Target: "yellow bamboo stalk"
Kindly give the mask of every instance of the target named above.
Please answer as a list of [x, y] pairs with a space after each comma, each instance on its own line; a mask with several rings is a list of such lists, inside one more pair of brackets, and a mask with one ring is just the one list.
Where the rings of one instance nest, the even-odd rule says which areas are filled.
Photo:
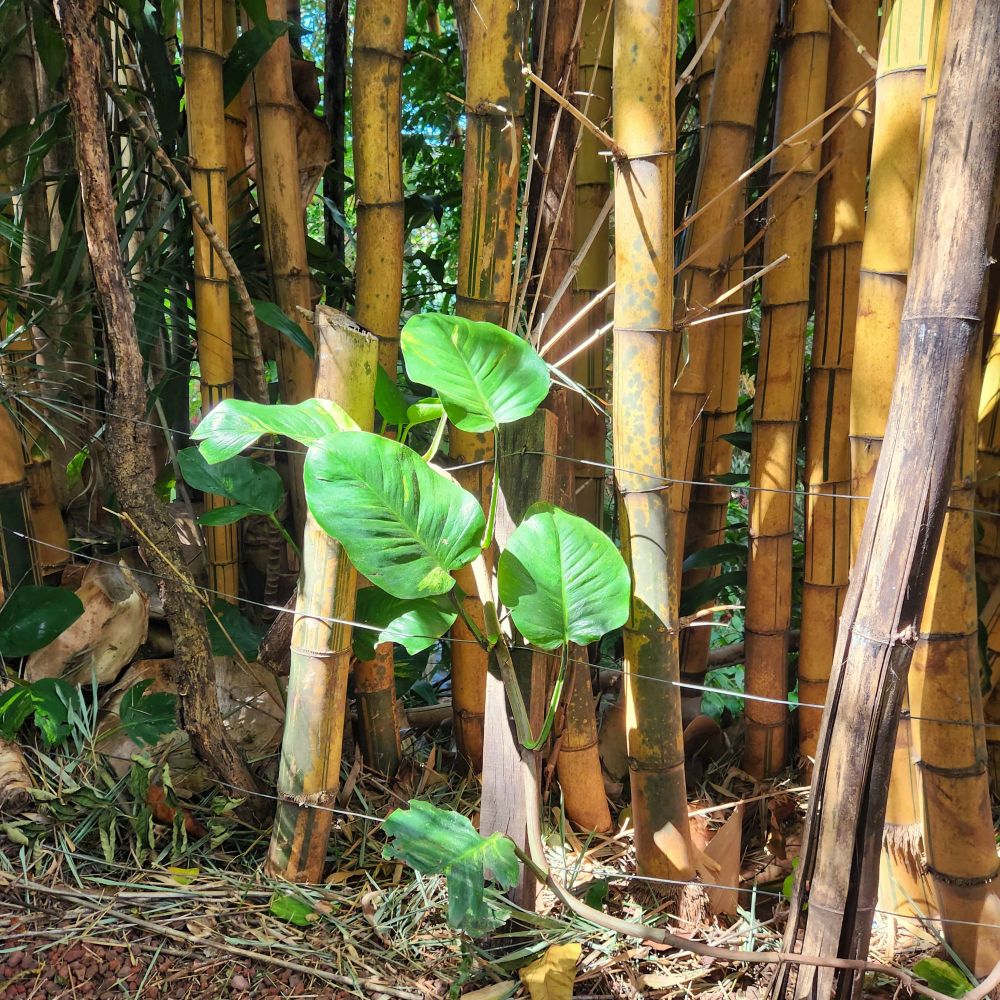
[[638, 869], [642, 874], [668, 878], [687, 878], [692, 869], [684, 773], [684, 757], [679, 691], [673, 683], [679, 676], [677, 633], [678, 578], [671, 509], [663, 490], [649, 487], [670, 477], [670, 391], [677, 337], [673, 329], [673, 217], [675, 128], [673, 92], [677, 9], [674, 1], [616, 0], [613, 80], [615, 141], [624, 154], [615, 169], [616, 284], [614, 331], [612, 432], [615, 466], [618, 491], [622, 551], [632, 575], [633, 589], [629, 620], [623, 629], [627, 741]]
[[[693, 207], [701, 212], [688, 228], [684, 257], [689, 261], [679, 276], [676, 321], [697, 317], [728, 288], [731, 254], [737, 242], [742, 249], [742, 225], [737, 225], [738, 233], [728, 237], [745, 196], [743, 187], [733, 181], [748, 168], [755, 131], [762, 84], [766, 71], [778, 6], [776, 0], [733, 0], [727, 13], [705, 126]], [[735, 414], [741, 355], [741, 337], [734, 338], [736, 324], [715, 320], [689, 329], [685, 338], [677, 340], [676, 380], [671, 397], [672, 467], [676, 478], [685, 482], [674, 483], [669, 491], [675, 536], [674, 543], [677, 554], [683, 553], [689, 505], [702, 447], [702, 413], [713, 394], [713, 414], [728, 408]], [[712, 443], [706, 461], [717, 464], [725, 461], [728, 472], [728, 451]], [[786, 163], [796, 157], [784, 152], [778, 156]]]
[[[355, 317], [359, 323], [379, 337], [379, 363], [392, 381], [396, 379], [403, 270], [404, 216], [401, 140], [401, 76], [407, 8], [406, 0], [360, 0], [356, 6], [353, 53], [353, 114], [357, 228]], [[394, 775], [400, 759], [400, 740], [396, 716], [392, 644], [383, 644], [372, 661], [357, 662], [353, 670], [358, 706], [359, 733], [363, 756], [368, 765], [385, 774]]]
[[[457, 312], [466, 318], [504, 324], [512, 290], [513, 256], [524, 98], [524, 85], [521, 66], [524, 30], [523, 14], [515, 0], [485, 0], [476, 4], [466, 24], [466, 96], [467, 121], [457, 279]], [[458, 620], [452, 630], [452, 694], [455, 735], [459, 752], [476, 772], [482, 769], [483, 733], [488, 658], [465, 625]], [[493, 443], [491, 435], [467, 433], [449, 429], [449, 456], [456, 465], [476, 464], [457, 473], [466, 489], [485, 499], [488, 495], [492, 478]], [[458, 584], [467, 596], [477, 592], [470, 570], [457, 573]], [[465, 599], [465, 611], [481, 626], [482, 613], [476, 598]]]
[[[311, 807], [332, 804], [339, 784], [341, 753], [351, 649], [351, 627], [329, 620], [350, 621], [354, 615], [357, 574], [342, 549], [309, 515], [306, 521], [292, 635], [285, 723], [277, 788], [278, 800], [267, 864], [269, 873], [292, 881], [319, 882], [322, 878], [333, 813]], [[361, 427], [372, 426], [374, 419], [374, 383], [379, 345], [375, 336], [357, 328], [345, 315], [322, 305], [316, 311], [317, 359], [316, 396], [338, 402]]]
[[[825, 700], [839, 618], [848, 581], [851, 554], [850, 505], [851, 474], [849, 436], [851, 377], [864, 228], [868, 154], [874, 93], [860, 95], [843, 126], [832, 133], [824, 148], [823, 163], [832, 165], [819, 184], [816, 241], [816, 305], [809, 390], [806, 447], [805, 555], [801, 636], [798, 669], [800, 702], [822, 705]], [[849, 36], [837, 26], [832, 30], [826, 102], [830, 105], [859, 89], [872, 73]], [[833, 8], [867, 50], [875, 51], [877, 41], [877, 3], [873, 0], [839, 0]], [[799, 708], [799, 750], [805, 759], [815, 756], [822, 710]]]
[[[896, 0], [883, 26], [878, 59], [867, 220], [862, 251], [850, 407], [851, 495], [858, 499], [871, 494], [895, 376], [899, 329], [912, 253], [916, 189], [920, 164], [922, 107], [929, 53], [942, 50], [941, 23], [935, 0]], [[911, 737], [908, 719], [904, 715], [898, 732], [886, 812], [885, 844], [879, 888], [880, 908], [906, 916], [934, 911], [933, 897], [923, 876], [920, 791], [911, 763]], [[867, 506], [867, 500], [851, 499], [852, 559], [859, 542]]]
[[[222, 0], [187, 0], [183, 6], [183, 49], [192, 192], [222, 240], [228, 243], [229, 222], [225, 116], [222, 75], [225, 51]], [[200, 373], [202, 413], [206, 414], [220, 401], [233, 396], [234, 370], [228, 276], [223, 263], [198, 225], [194, 230], [195, 312]], [[205, 528], [209, 586], [232, 602], [238, 595], [239, 554], [237, 524]], [[204, 494], [206, 512], [227, 505], [225, 498]]]
[[[312, 291], [306, 251], [304, 214], [302, 210], [296, 134], [296, 99], [292, 87], [289, 38], [286, 34], [273, 43], [252, 74], [248, 97], [248, 117], [254, 140], [257, 198], [263, 224], [264, 250], [276, 304], [312, 338]], [[278, 350], [281, 401], [294, 404], [312, 396], [314, 377], [314, 362], [285, 336], [281, 337]], [[294, 448], [290, 456], [292, 509], [298, 530], [305, 524], [306, 508], [302, 474], [303, 452]], [[266, 0], [267, 16], [272, 20], [285, 20], [285, 0]]]
[[958, 446], [956, 476], [926, 600], [910, 668], [909, 693], [914, 753], [920, 773], [927, 867], [947, 941], [976, 976], [985, 976], [1000, 960], [1000, 934], [975, 924], [1000, 924], [1000, 893], [995, 882], [1000, 868], [992, 819], [981, 687], [976, 578], [974, 564], [974, 514], [978, 392], [970, 392]]
[[[788, 635], [791, 623], [794, 490], [797, 483], [797, 451], [806, 328], [810, 310], [809, 283], [816, 190], [815, 176], [821, 165], [821, 149], [814, 147], [806, 158], [802, 147], [819, 139], [820, 124], [803, 135], [801, 143], [783, 147], [772, 161], [773, 179], [791, 170], [790, 178], [770, 196], [768, 207], [769, 224], [764, 243], [765, 262], [787, 253], [788, 260], [762, 278], [761, 342], [754, 400], [750, 480], [750, 543], [745, 621], [746, 693], [780, 700], [782, 704], [748, 701], [745, 707], [746, 737], [742, 767], [758, 778], [774, 775], [785, 766], [787, 755]], [[825, 105], [830, 22], [826, 0], [802, 0], [790, 10], [789, 34], [782, 52], [778, 86], [775, 144], [780, 143], [821, 114]]]
[[[584, 0], [578, 75], [579, 105], [593, 122], [603, 127], [611, 114], [611, 98], [614, 0]], [[573, 223], [574, 253], [579, 253], [605, 207], [611, 190], [609, 162], [602, 145], [590, 129], [581, 129], [576, 160]], [[577, 313], [606, 289], [609, 282], [610, 248], [610, 215], [604, 219], [575, 276], [573, 303]], [[575, 457], [602, 464], [607, 458], [607, 426], [605, 415], [574, 393], [572, 414]], [[572, 463], [576, 512], [600, 526], [604, 518], [604, 471], [598, 467]], [[606, 380], [606, 338], [600, 335], [591, 348], [574, 357], [567, 374], [599, 397], [604, 397]], [[579, 343], [594, 337], [607, 323], [607, 304], [592, 308], [576, 326]]]

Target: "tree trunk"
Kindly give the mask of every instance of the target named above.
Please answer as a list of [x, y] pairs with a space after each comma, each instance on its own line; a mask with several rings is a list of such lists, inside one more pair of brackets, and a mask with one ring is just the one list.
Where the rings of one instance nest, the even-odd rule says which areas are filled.
[[628, 755], [638, 870], [645, 875], [683, 880], [693, 873], [685, 787], [683, 739], [680, 708], [677, 629], [678, 581], [672, 514], [663, 484], [670, 478], [671, 391], [676, 337], [673, 328], [673, 224], [675, 128], [673, 91], [677, 14], [674, 0], [616, 0], [613, 75], [615, 141], [622, 152], [615, 174], [616, 290], [614, 313], [613, 404], [612, 425], [622, 551], [631, 573], [633, 586], [629, 620], [623, 630]]
[[[884, 444], [839, 632], [825, 720], [819, 743], [802, 858], [785, 935], [785, 948], [823, 957], [859, 958], [868, 953], [891, 756], [911, 657], [944, 520], [954, 468], [956, 442], [975, 363], [984, 276], [988, 265], [992, 194], [1000, 136], [1000, 8], [990, 0], [952, 6], [931, 153], [916, 228], [917, 238], [900, 332], [900, 357]], [[795, 997], [860, 996], [861, 976], [802, 965], [796, 973]], [[772, 996], [784, 996], [789, 970], [783, 966], [772, 983]]]
[[[403, 270], [404, 216], [401, 141], [401, 77], [407, 6], [405, 0], [390, 3], [361, 0], [356, 7], [354, 38], [353, 114], [357, 225], [355, 319], [379, 338], [379, 363], [391, 381], [396, 381]], [[366, 763], [383, 774], [394, 775], [399, 764], [400, 744], [395, 705], [395, 685], [392, 644], [381, 645], [374, 660], [357, 663], [354, 668], [355, 689], [358, 701], [359, 738]]]
[[139, 536], [140, 548], [151, 572], [162, 579], [164, 609], [174, 637], [181, 721], [199, 758], [224, 781], [249, 794], [246, 811], [258, 817], [266, 812], [263, 800], [255, 796], [257, 781], [225, 733], [217, 699], [213, 661], [203, 611], [180, 551], [173, 520], [157, 496], [149, 458], [145, 384], [135, 322], [135, 307], [121, 261], [107, 147], [107, 129], [100, 113], [105, 103], [98, 82], [102, 59], [98, 38], [99, 7], [96, 0], [63, 0], [55, 5], [67, 52], [66, 70], [71, 109], [76, 129], [76, 150], [85, 225], [98, 305], [103, 317], [111, 384], [107, 430], [108, 474], [124, 516]]

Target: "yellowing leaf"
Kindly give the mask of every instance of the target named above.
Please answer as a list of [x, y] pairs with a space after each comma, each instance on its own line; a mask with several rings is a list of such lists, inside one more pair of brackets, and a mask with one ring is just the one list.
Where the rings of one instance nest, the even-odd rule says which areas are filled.
[[479, 989], [462, 994], [462, 1000], [504, 1000], [511, 995], [517, 984], [512, 980], [505, 980]]
[[194, 882], [200, 871], [198, 867], [190, 868], [171, 867], [167, 869], [174, 881], [181, 885], [188, 885]]
[[577, 943], [550, 946], [542, 957], [519, 971], [520, 978], [530, 994], [532, 1000], [572, 1000], [576, 966], [581, 954], [581, 946]]

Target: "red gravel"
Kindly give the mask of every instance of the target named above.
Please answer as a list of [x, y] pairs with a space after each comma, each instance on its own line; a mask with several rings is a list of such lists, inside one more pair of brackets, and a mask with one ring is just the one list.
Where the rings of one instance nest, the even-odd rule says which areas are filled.
[[188, 957], [165, 953], [155, 954], [156, 942], [125, 938], [120, 931], [105, 932], [95, 927], [83, 941], [58, 943], [39, 937], [23, 937], [14, 932], [9, 940], [0, 942], [0, 1000], [40, 998], [132, 997], [144, 1000], [238, 998], [295, 997], [342, 998], [352, 996], [328, 983], [264, 963], [225, 957], [205, 948]]

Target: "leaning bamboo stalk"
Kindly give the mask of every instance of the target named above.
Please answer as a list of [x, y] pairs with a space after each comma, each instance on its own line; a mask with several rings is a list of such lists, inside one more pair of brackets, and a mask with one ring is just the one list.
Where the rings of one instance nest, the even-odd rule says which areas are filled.
[[615, 467], [618, 492], [622, 551], [631, 572], [633, 588], [629, 619], [623, 629], [627, 739], [637, 862], [640, 873], [656, 877], [687, 878], [692, 871], [680, 705], [677, 631], [678, 579], [671, 508], [662, 489], [649, 487], [670, 479], [670, 391], [677, 337], [673, 329], [673, 217], [675, 128], [673, 92], [677, 10], [674, 1], [616, 0], [613, 86], [615, 142], [623, 153], [615, 168], [616, 292], [614, 311], [613, 403], [612, 426]]
[[[183, 49], [190, 159], [190, 189], [222, 241], [228, 243], [229, 225], [225, 112], [223, 98], [223, 74], [224, 52], [222, 0], [187, 0], [183, 6]], [[233, 396], [234, 368], [228, 277], [225, 266], [200, 227], [194, 228], [195, 313], [203, 416], [219, 402]], [[232, 601], [238, 596], [239, 558], [237, 524], [205, 527], [209, 584], [214, 591]], [[225, 498], [204, 494], [206, 512], [227, 505]]]
[[[296, 99], [292, 87], [289, 38], [286, 34], [274, 41], [253, 72], [249, 86], [248, 119], [253, 132], [257, 198], [263, 225], [264, 254], [276, 304], [312, 338], [312, 290], [306, 250], [304, 214], [302, 210], [296, 132]], [[286, 336], [279, 343], [280, 396], [283, 402], [296, 403], [310, 397], [314, 383], [314, 362]], [[307, 517], [302, 472], [303, 452], [289, 444], [292, 505], [296, 527], [301, 531]], [[267, 17], [272, 20], [285, 20], [285, 0], [266, 0]]]
[[[404, 217], [401, 141], [401, 87], [407, 0], [388, 2], [362, 0], [356, 5], [353, 53], [353, 115], [357, 226], [355, 319], [379, 338], [379, 363], [392, 382], [396, 380], [403, 271]], [[358, 662], [354, 668], [354, 683], [358, 704], [359, 736], [364, 758], [369, 766], [387, 775], [395, 774], [400, 758], [400, 743], [395, 704], [395, 684], [392, 644], [380, 645], [373, 660]]]
[[[816, 242], [816, 302], [808, 405], [805, 476], [806, 487], [802, 635], [798, 667], [800, 702], [821, 705], [825, 699], [839, 617], [848, 582], [851, 551], [850, 530], [851, 476], [849, 434], [851, 377], [863, 234], [869, 145], [874, 101], [873, 92], [847, 112], [848, 122], [833, 133], [824, 148], [824, 163], [832, 166], [819, 185]], [[835, 27], [831, 37], [827, 97], [828, 105], [861, 87], [870, 76], [869, 67], [845, 32]], [[872, 0], [839, 0], [833, 9], [867, 50], [875, 50], [877, 34], [877, 4]], [[814, 758], [822, 713], [816, 708], [799, 709], [799, 751], [804, 758]]]
[[[812, 145], [812, 155], [804, 158], [799, 149], [786, 147], [771, 161], [775, 177], [792, 170], [790, 180], [773, 192], [768, 205], [769, 224], [764, 241], [765, 261], [786, 253], [789, 260], [763, 277], [761, 299], [761, 344], [755, 388], [751, 451], [749, 520], [750, 542], [745, 620], [746, 693], [778, 700], [777, 704], [750, 700], [745, 706], [746, 738], [742, 767], [757, 778], [775, 775], [787, 761], [788, 640], [792, 607], [792, 550], [798, 438], [806, 331], [810, 310], [810, 267], [816, 192], [815, 176], [822, 163], [817, 141], [822, 127], [818, 124], [802, 141]], [[790, 34], [782, 51], [777, 98], [776, 145], [819, 116], [825, 106], [830, 19], [826, 0], [802, 0], [791, 10]]]
[[[690, 224], [687, 233], [675, 320], [681, 322], [689, 315], [698, 316], [728, 288], [732, 249], [737, 242], [742, 249], [742, 224], [738, 225], [739, 234], [730, 235], [745, 199], [744, 183], [735, 182], [749, 167], [761, 93], [778, 9], [777, 0], [734, 0], [727, 13], [723, 37], [718, 52], [711, 98], [701, 141], [702, 147]], [[710, 394], [710, 367], [721, 388], [713, 407], [721, 412], [737, 394], [741, 355], [741, 339], [734, 344], [733, 327], [715, 320], [688, 330], [686, 338], [677, 340], [676, 381], [671, 395], [672, 465], [677, 482], [669, 489], [677, 554], [683, 553], [688, 510], [702, 446], [702, 414]], [[705, 447], [722, 449], [713, 461], [726, 460], [725, 444], [705, 441]], [[785, 168], [800, 155], [800, 151], [781, 151]]]
[[[330, 811], [314, 808], [331, 802], [338, 789], [351, 650], [351, 627], [340, 623], [353, 619], [357, 575], [340, 545], [325, 533], [310, 514], [307, 518], [302, 548], [302, 562], [296, 595], [282, 752], [277, 787], [278, 802], [267, 861], [269, 873], [292, 881], [319, 882], [322, 877], [332, 819]], [[336, 310], [321, 306], [316, 310], [315, 327], [318, 344], [315, 395], [338, 403], [363, 428], [374, 422], [374, 386], [378, 349], [377, 337], [361, 329]]]
[[[466, 95], [467, 122], [458, 259], [457, 312], [466, 318], [504, 324], [512, 292], [514, 242], [525, 87], [521, 67], [524, 22], [517, 0], [487, 0], [477, 4], [466, 26]], [[481, 770], [488, 656], [460, 620], [452, 630], [452, 679], [455, 734], [459, 751], [474, 771]], [[463, 486], [484, 500], [488, 496], [493, 473], [494, 446], [490, 435], [460, 432], [452, 426], [449, 431], [449, 456], [454, 465], [465, 466], [456, 473]], [[470, 570], [457, 573], [458, 585], [467, 596], [477, 592]], [[483, 616], [476, 598], [465, 598], [465, 611], [481, 626]]]
[[[785, 937], [787, 949], [822, 958], [855, 958], [867, 955], [876, 900], [877, 854], [885, 811], [891, 756], [913, 648], [929, 588], [954, 474], [957, 442], [975, 366], [983, 283], [988, 264], [991, 197], [1000, 146], [1000, 7], [990, 0], [976, 0], [952, 5], [930, 157], [918, 217], [910, 281], [899, 336], [899, 361], [883, 448], [841, 622], [825, 722], [820, 738], [800, 865]], [[792, 996], [860, 996], [862, 977], [828, 968], [799, 967]], [[788, 967], [783, 965], [771, 986], [771, 996], [784, 996], [789, 984]], [[984, 976], [990, 969], [977, 964], [972, 973]]]
[[[925, 89], [930, 46], [936, 43], [940, 32], [935, 0], [906, 0], [893, 6], [883, 27], [876, 78], [876, 108], [873, 130], [867, 218], [862, 251], [850, 404], [851, 493], [852, 551], [858, 547], [885, 428], [896, 367], [899, 331], [912, 252], [921, 141], [921, 105]], [[880, 892], [881, 908], [907, 916], [934, 911], [933, 897], [923, 876], [920, 792], [917, 777], [912, 767], [909, 719], [905, 717], [899, 728], [886, 813], [885, 846]]]

